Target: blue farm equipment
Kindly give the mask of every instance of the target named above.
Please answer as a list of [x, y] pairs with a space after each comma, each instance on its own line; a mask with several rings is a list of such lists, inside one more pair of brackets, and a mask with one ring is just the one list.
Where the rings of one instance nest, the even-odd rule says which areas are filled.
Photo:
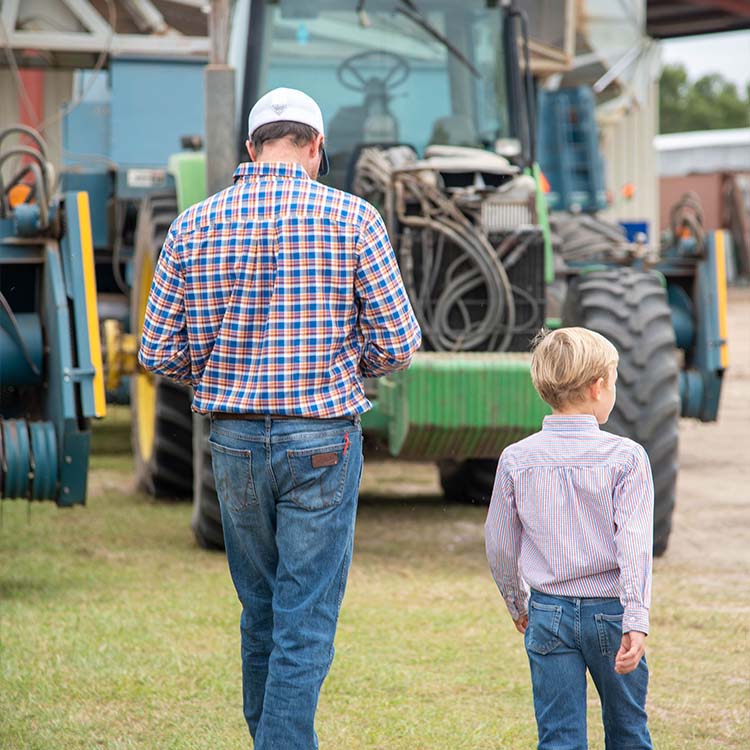
[[604, 209], [607, 205], [603, 164], [599, 149], [595, 115], [596, 103], [593, 91], [588, 87], [581, 86], [553, 91], [540, 90], [538, 101], [538, 128], [539, 161], [550, 186], [547, 196], [550, 211], [569, 210], [592, 212]]
[[[155, 263], [171, 221], [175, 218], [179, 199], [188, 205], [198, 199], [189, 193], [188, 185], [203, 194], [205, 181], [202, 173], [188, 181], [195, 152], [201, 145], [204, 126], [203, 83], [203, 60], [112, 58], [105, 72], [80, 71], [76, 73], [74, 99], [82, 99], [63, 119], [64, 162], [61, 181], [64, 190], [87, 190], [91, 198], [93, 225], [92, 231], [101, 316], [107, 319], [103, 329], [108, 391], [117, 398], [129, 399], [133, 409], [133, 445], [139, 488], [159, 496], [187, 496], [192, 492], [192, 427], [189, 392], [168, 381], [134, 369], [136, 342], [127, 333], [140, 331]], [[182, 145], [187, 151], [179, 155], [179, 170], [169, 169], [170, 158]], [[118, 373], [129, 371], [129, 390]]]
[[[52, 500], [62, 507], [85, 503], [91, 419], [105, 415], [105, 399], [88, 192], [68, 191], [57, 199], [50, 194], [54, 179], [42, 139], [33, 131], [19, 126], [0, 132], [0, 498], [24, 498], [30, 500]], [[10, 145], [19, 136], [32, 145]], [[15, 170], [6, 181], [1, 174]]]
[[728, 366], [726, 265], [727, 247], [731, 239], [728, 231], [705, 232], [702, 223], [702, 210], [694, 195], [686, 194], [673, 208], [671, 215], [671, 231], [666, 236], [656, 268], [664, 275], [677, 348], [681, 354], [682, 366], [680, 372], [681, 415], [707, 422], [717, 420], [723, 374]]
[[673, 327], [674, 345], [680, 353], [679, 391], [681, 416], [713, 421], [717, 418], [722, 376], [728, 364], [726, 317], [726, 246], [729, 239], [725, 231], [706, 232], [703, 227], [702, 209], [695, 195], [687, 194], [672, 208], [670, 231], [664, 235], [659, 252], [648, 252], [640, 244], [642, 239], [625, 228], [601, 221], [595, 214], [606, 206], [603, 165], [599, 152], [593, 92], [584, 86], [540, 93], [540, 161], [550, 185], [548, 196], [552, 224], [558, 232], [557, 241], [565, 276], [585, 275], [624, 266], [643, 271], [656, 271], [661, 275]]

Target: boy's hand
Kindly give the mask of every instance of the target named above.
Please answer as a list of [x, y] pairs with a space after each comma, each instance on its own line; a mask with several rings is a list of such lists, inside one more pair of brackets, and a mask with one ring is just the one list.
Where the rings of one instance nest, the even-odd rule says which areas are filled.
[[517, 630], [522, 634], [524, 634], [527, 628], [528, 624], [528, 615], [526, 614], [521, 616], [516, 620], [514, 620], [514, 624]]
[[623, 634], [620, 648], [617, 653], [615, 659], [615, 671], [620, 674], [627, 674], [635, 670], [645, 653], [645, 644], [646, 634], [638, 631], [631, 631]]

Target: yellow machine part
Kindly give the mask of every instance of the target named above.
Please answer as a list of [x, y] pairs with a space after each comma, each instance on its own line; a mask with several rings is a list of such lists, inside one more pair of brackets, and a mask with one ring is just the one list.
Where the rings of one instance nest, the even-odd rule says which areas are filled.
[[718, 319], [719, 325], [719, 337], [722, 342], [720, 349], [720, 360], [722, 368], [726, 369], [729, 365], [727, 315], [727, 295], [726, 272], [725, 235], [724, 231], [716, 231], [715, 247], [716, 253], [715, 253], [717, 288]]
[[104, 417], [106, 413], [106, 402], [98, 311], [94, 256], [88, 192], [77, 192], [77, 208], [80, 224], [85, 301], [91, 358], [93, 367], [95, 371], [93, 384], [94, 392], [94, 408], [96, 417]]
[[137, 369], [137, 350], [138, 346], [136, 338], [133, 334], [123, 332], [120, 322], [114, 319], [106, 319], [103, 325], [105, 360], [106, 388], [110, 390], [116, 390], [120, 385], [122, 376], [135, 374]]
[[[138, 443], [142, 459], [145, 463], [150, 460], [154, 449], [156, 409], [156, 391], [153, 374], [137, 368], [134, 376], [136, 381], [137, 407], [135, 411], [137, 421]], [[138, 276], [135, 280], [135, 303], [138, 317], [137, 336], [137, 342], [141, 340], [146, 310], [146, 306], [154, 272], [154, 263], [150, 257], [143, 257]]]

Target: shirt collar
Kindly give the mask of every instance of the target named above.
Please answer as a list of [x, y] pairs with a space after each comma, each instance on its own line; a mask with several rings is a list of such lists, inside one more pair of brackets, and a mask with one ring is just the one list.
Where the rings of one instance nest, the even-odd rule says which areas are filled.
[[247, 180], [262, 177], [278, 177], [309, 180], [311, 178], [300, 164], [292, 162], [244, 162], [239, 164], [234, 173], [234, 181], [243, 180]]
[[593, 415], [581, 414], [575, 414], [571, 415], [549, 415], [544, 417], [542, 429], [546, 432], [573, 432], [588, 433], [600, 431], [599, 425], [596, 419]]

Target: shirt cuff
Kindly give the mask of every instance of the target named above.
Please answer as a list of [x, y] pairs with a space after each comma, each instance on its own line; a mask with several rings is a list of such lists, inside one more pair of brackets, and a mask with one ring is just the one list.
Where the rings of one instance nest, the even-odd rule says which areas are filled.
[[522, 599], [506, 599], [505, 602], [508, 610], [511, 616], [514, 621], [527, 614], [527, 609], [526, 602]]
[[633, 606], [626, 606], [624, 610], [622, 631], [625, 633], [632, 631], [636, 631], [648, 634], [649, 630], [649, 611], [647, 607]]

